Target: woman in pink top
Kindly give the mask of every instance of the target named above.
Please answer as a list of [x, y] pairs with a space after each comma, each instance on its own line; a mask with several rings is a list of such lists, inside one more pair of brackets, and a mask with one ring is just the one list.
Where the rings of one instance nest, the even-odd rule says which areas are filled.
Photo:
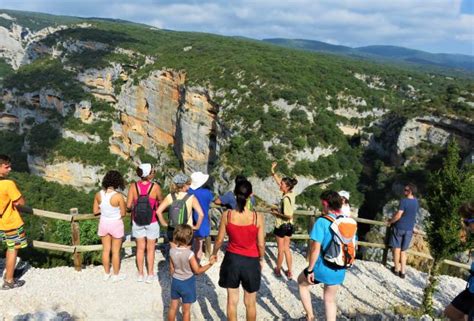
[[229, 238], [227, 249], [220, 270], [219, 286], [227, 289], [227, 316], [228, 320], [237, 320], [237, 306], [239, 299], [239, 287], [241, 283], [244, 290], [244, 301], [246, 308], [246, 314], [247, 320], [256, 320], [256, 292], [260, 289], [261, 270], [263, 263], [265, 252], [265, 237], [264, 220], [263, 215], [250, 210], [246, 205], [248, 199], [252, 193], [252, 185], [247, 181], [242, 181], [237, 184], [234, 191], [237, 202], [237, 206], [235, 210], [230, 210], [222, 216], [218, 234], [213, 253], [214, 257], [222, 245], [226, 233]]
[[[157, 280], [157, 276], [154, 272], [154, 264], [156, 240], [159, 238], [160, 232], [156, 214], [156, 210], [162, 198], [161, 189], [159, 185], [151, 182], [155, 175], [155, 171], [150, 164], [141, 164], [137, 169], [136, 173], [141, 179], [130, 184], [127, 199], [127, 208], [132, 210], [132, 235], [136, 240], [137, 247], [136, 250], [136, 259], [138, 271], [138, 276], [137, 281], [142, 282], [151, 283], [155, 280]], [[137, 203], [139, 196], [147, 196], [151, 207], [153, 211], [150, 224], [142, 225], [136, 223], [135, 213]], [[145, 280], [144, 273], [144, 262], [145, 248], [147, 253], [147, 269], [148, 275]]]

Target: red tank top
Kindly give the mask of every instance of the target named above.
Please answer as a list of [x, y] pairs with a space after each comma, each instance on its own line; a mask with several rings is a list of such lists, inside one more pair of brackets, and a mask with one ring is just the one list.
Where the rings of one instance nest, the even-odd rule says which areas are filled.
[[254, 219], [253, 224], [247, 225], [236, 225], [231, 223], [231, 215], [232, 211], [230, 209], [227, 213], [227, 220], [226, 231], [229, 237], [229, 243], [228, 241], [227, 251], [236, 254], [249, 257], [259, 257], [257, 242], [257, 237], [259, 229], [257, 225], [257, 215], [254, 211]]

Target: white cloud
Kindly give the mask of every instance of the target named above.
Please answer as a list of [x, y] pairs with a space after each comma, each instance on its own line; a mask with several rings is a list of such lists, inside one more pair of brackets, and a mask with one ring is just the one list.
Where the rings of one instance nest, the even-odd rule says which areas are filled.
[[258, 38], [281, 37], [323, 40], [331, 39], [331, 43], [353, 46], [362, 46], [376, 44], [387, 44], [410, 47], [418, 49], [474, 54], [474, 15], [460, 14], [461, 0], [403, 0], [391, 1], [369, 0], [344, 0], [340, 1], [326, 0], [234, 0], [230, 1], [216, 0], [185, 0], [175, 1], [153, 0], [137, 0], [133, 2], [122, 0], [87, 0], [73, 4], [69, 1], [51, 0], [2, 0], [2, 5], [6, 8], [72, 15], [114, 17], [148, 24], [161, 28], [178, 30], [197, 31]]

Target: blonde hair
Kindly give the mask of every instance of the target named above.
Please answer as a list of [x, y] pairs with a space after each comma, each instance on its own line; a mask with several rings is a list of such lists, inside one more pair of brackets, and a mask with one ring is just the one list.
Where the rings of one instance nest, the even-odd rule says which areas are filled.
[[193, 231], [192, 227], [186, 224], [179, 224], [175, 229], [173, 233], [173, 243], [174, 243], [179, 246], [186, 246], [190, 244], [193, 236]]
[[187, 182], [183, 184], [179, 184], [173, 183], [172, 182], [171, 187], [170, 189], [171, 193], [177, 193], [181, 191], [186, 185], [190, 185], [191, 184], [191, 180], [188, 180]]

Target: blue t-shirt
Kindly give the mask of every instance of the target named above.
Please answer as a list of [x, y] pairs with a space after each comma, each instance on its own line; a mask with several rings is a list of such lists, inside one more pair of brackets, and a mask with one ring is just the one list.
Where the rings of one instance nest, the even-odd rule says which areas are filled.
[[330, 230], [330, 226], [332, 223], [328, 220], [323, 218], [319, 218], [315, 223], [310, 234], [311, 240], [315, 241], [321, 244], [321, 251], [318, 258], [313, 270], [315, 279], [320, 282], [329, 285], [338, 285], [343, 283], [345, 276], [346, 269], [335, 269], [330, 267], [325, 264], [323, 257], [324, 250], [328, 247], [333, 236]]
[[[222, 205], [226, 206], [232, 209], [236, 209], [237, 205], [236, 198], [233, 192], [230, 191], [218, 197]], [[255, 206], [255, 199], [253, 195], [250, 196], [250, 201], [253, 207]]]
[[[209, 215], [208, 214], [211, 202], [212, 202], [214, 197], [212, 193], [209, 189], [203, 188], [199, 188], [196, 190], [190, 189], [188, 190], [188, 194], [194, 195], [197, 199], [203, 211], [204, 217], [201, 225], [199, 229], [195, 231], [195, 236], [200, 237], [206, 237], [210, 235], [211, 226], [210, 225]], [[198, 215], [193, 209], [193, 223], [196, 224]]]
[[395, 223], [395, 227], [399, 230], [409, 231], [413, 231], [416, 221], [416, 216], [418, 212], [419, 208], [418, 200], [415, 198], [411, 199], [409, 198], [405, 198], [400, 201], [399, 211], [403, 211], [401, 218]]

